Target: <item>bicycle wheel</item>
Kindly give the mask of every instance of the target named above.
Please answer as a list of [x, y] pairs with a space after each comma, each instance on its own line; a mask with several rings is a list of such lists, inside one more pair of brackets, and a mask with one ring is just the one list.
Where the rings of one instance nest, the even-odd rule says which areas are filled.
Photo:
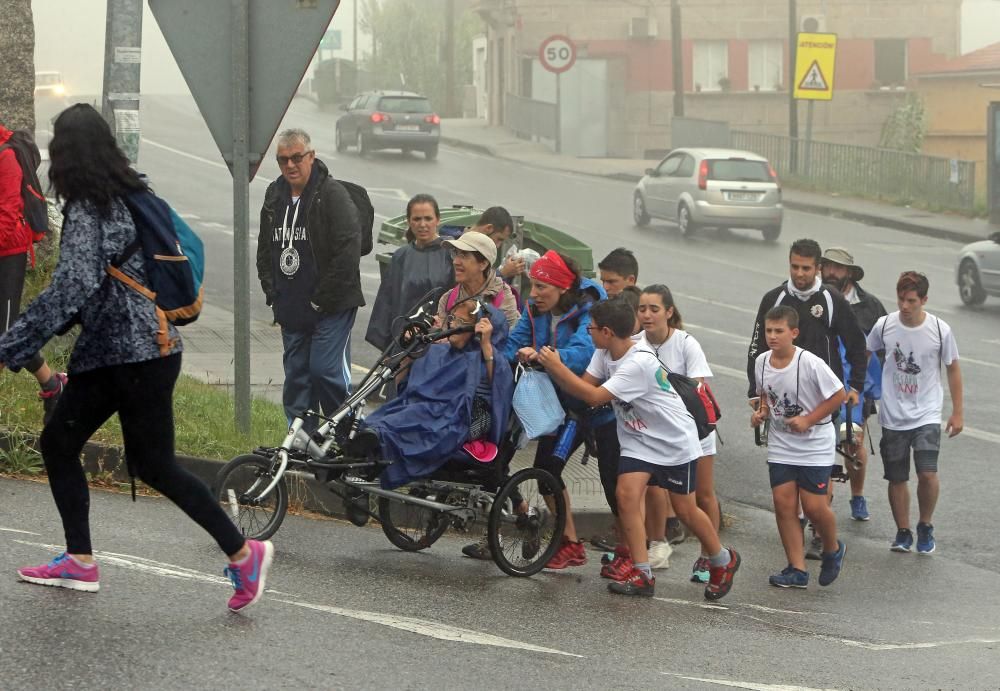
[[520, 471], [506, 481], [496, 496], [490, 513], [487, 533], [494, 560], [500, 569], [511, 576], [530, 576], [541, 570], [558, 549], [566, 522], [566, 509], [564, 497], [555, 478], [548, 471], [538, 468], [529, 468]]
[[251, 453], [234, 458], [219, 471], [215, 484], [215, 493], [227, 514], [244, 536], [251, 539], [263, 540], [271, 537], [279, 528], [287, 512], [288, 492], [284, 477], [265, 498], [259, 500], [259, 495], [272, 481], [275, 464], [272, 460]]
[[[447, 516], [437, 511], [405, 502], [401, 500], [384, 497], [378, 497], [378, 509], [382, 530], [391, 543], [401, 550], [413, 552], [428, 548], [441, 537], [448, 527]], [[427, 491], [421, 488], [401, 488], [398, 492], [421, 498], [430, 498], [435, 501], [443, 502], [447, 494], [439, 494], [429, 497]]]

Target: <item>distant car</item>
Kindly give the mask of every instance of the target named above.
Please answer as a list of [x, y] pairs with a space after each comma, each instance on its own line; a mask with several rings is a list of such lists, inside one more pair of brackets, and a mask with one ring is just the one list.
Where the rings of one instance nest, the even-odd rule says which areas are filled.
[[703, 227], [760, 229], [766, 241], [774, 241], [780, 235], [783, 216], [781, 189], [776, 173], [765, 158], [746, 151], [705, 148], [686, 148], [671, 151], [657, 167], [649, 169], [636, 186], [633, 197], [633, 217], [636, 225], [645, 226], [653, 219], [674, 221], [685, 236], [691, 236]]
[[364, 156], [371, 151], [383, 149], [399, 149], [406, 153], [413, 151], [422, 151], [428, 160], [434, 160], [438, 155], [441, 119], [433, 110], [428, 99], [416, 93], [401, 91], [370, 91], [357, 96], [351, 103], [341, 108], [346, 112], [337, 119], [335, 132], [336, 150], [343, 153], [351, 144], [355, 146], [359, 155]]
[[67, 96], [65, 84], [61, 73], [57, 71], [41, 71], [35, 73], [35, 83], [34, 94], [36, 98], [41, 98], [62, 99]]
[[956, 276], [960, 298], [964, 304], [972, 306], [982, 304], [988, 296], [1000, 297], [1000, 232], [990, 234], [989, 239], [972, 243], [965, 246], [959, 252], [956, 268]]

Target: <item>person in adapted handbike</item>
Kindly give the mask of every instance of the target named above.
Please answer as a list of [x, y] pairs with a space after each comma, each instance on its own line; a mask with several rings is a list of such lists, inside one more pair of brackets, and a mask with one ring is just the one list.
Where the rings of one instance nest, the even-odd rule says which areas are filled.
[[448, 330], [469, 326], [467, 331], [450, 334], [445, 341], [432, 344], [423, 356], [413, 361], [406, 375], [398, 385], [398, 396], [366, 417], [359, 434], [345, 446], [345, 454], [354, 457], [380, 458], [390, 463], [380, 475], [381, 486], [389, 490], [432, 474], [450, 461], [464, 458], [474, 465], [490, 463], [496, 458], [499, 444], [508, 427], [513, 391], [513, 374], [505, 359], [495, 354], [502, 354], [508, 331], [507, 322], [501, 310], [470, 297], [456, 304], [443, 325]]

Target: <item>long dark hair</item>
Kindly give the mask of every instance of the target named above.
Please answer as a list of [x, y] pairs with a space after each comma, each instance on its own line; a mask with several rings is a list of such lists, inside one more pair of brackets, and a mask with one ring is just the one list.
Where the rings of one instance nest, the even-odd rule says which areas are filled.
[[109, 214], [112, 200], [132, 192], [146, 190], [147, 186], [129, 164], [127, 157], [119, 148], [108, 124], [96, 110], [88, 104], [78, 103], [64, 110], [55, 120], [49, 152], [51, 162], [48, 174], [52, 190], [67, 203], [90, 201], [104, 217]]
[[654, 294], [660, 296], [664, 309], [668, 309], [673, 308], [673, 312], [668, 321], [668, 326], [679, 330], [683, 330], [683, 324], [681, 315], [674, 301], [671, 291], [666, 285], [660, 284], [653, 284], [643, 289], [641, 294]]
[[438, 203], [434, 197], [430, 194], [420, 193], [411, 198], [408, 203], [406, 208], [407, 228], [405, 234], [405, 238], [407, 242], [414, 242], [416, 238], [409, 227], [409, 220], [413, 206], [417, 204], [428, 204], [432, 205], [436, 219], [440, 219], [440, 211]]

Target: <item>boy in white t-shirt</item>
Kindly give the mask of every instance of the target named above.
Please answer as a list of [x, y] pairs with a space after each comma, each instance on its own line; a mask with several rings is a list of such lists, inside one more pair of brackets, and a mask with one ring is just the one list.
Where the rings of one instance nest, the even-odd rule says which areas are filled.
[[754, 373], [759, 400], [750, 423], [756, 428], [769, 418], [768, 467], [778, 530], [788, 561], [787, 567], [769, 578], [770, 584], [779, 587], [807, 588], [809, 575], [806, 570], [798, 510], [800, 503], [805, 514], [816, 526], [823, 541], [822, 565], [818, 584], [825, 586], [833, 582], [840, 572], [846, 551], [845, 543], [837, 538], [836, 520], [827, 497], [835, 457], [836, 433], [831, 416], [846, 399], [843, 383], [822, 359], [793, 344], [799, 333], [797, 310], [787, 306], [776, 306], [765, 315], [765, 337], [769, 349], [756, 357]]
[[879, 420], [883, 429], [880, 447], [890, 505], [898, 530], [890, 550], [909, 553], [914, 545], [910, 528], [908, 479], [911, 448], [918, 479], [919, 521], [917, 525], [917, 553], [930, 555], [936, 548], [931, 521], [940, 490], [937, 466], [940, 447], [943, 394], [941, 383], [941, 365], [945, 365], [953, 410], [946, 427], [949, 438], [957, 435], [963, 430], [963, 391], [957, 344], [949, 324], [924, 310], [929, 286], [926, 276], [914, 271], [905, 271], [897, 282], [898, 311], [881, 318], [866, 338], [869, 353], [885, 349], [886, 357], [882, 372], [882, 403], [879, 410]]
[[671, 385], [666, 372], [648, 346], [636, 343], [631, 339], [635, 323], [635, 312], [623, 300], [599, 302], [591, 308], [589, 331], [597, 351], [582, 379], [563, 365], [557, 351], [547, 348], [540, 351], [538, 359], [557, 383], [569, 394], [593, 406], [612, 403], [615, 410], [621, 453], [616, 493], [620, 521], [634, 562], [633, 570], [621, 580], [609, 584], [609, 590], [617, 594], [653, 596], [655, 582], [648, 560], [642, 504], [647, 486], [652, 478], [670, 491], [675, 513], [701, 543], [711, 562], [710, 579], [704, 590], [705, 599], [718, 600], [730, 591], [734, 575], [740, 565], [740, 557], [734, 549], [723, 547], [709, 517], [697, 506], [694, 495], [696, 463], [701, 451], [695, 423], [680, 397]]

